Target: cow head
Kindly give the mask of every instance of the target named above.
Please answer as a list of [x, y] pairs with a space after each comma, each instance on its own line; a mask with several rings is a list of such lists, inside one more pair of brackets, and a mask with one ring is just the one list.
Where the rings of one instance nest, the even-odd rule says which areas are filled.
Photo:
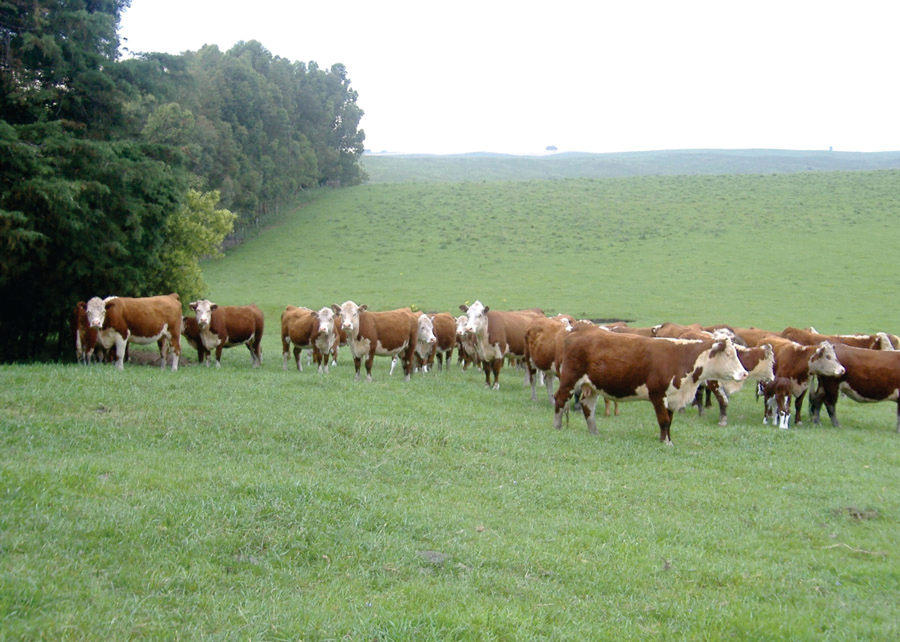
[[418, 319], [417, 323], [418, 327], [417, 336], [417, 342], [420, 344], [434, 345], [436, 342], [436, 338], [433, 331], [433, 317], [426, 314], [421, 314]]
[[[764, 344], [756, 350], [750, 348], [738, 347], [738, 355], [741, 362], [748, 371], [748, 378], [763, 382], [771, 382], [774, 378], [774, 371], [775, 355], [773, 347], [769, 344]], [[762, 350], [762, 356], [753, 363], [749, 356], [758, 350]]]
[[814, 353], [809, 360], [809, 373], [822, 376], [839, 377], [845, 373], [845, 367], [840, 363], [834, 350], [834, 346], [829, 341], [824, 341], [819, 345]]
[[471, 306], [460, 305], [460, 309], [466, 313], [467, 321], [465, 327], [465, 333], [471, 336], [487, 336], [488, 318], [487, 314], [491, 308], [483, 305], [480, 301], [476, 300]]
[[465, 334], [465, 327], [468, 321], [468, 317], [465, 315], [461, 315], [456, 318], [456, 332], [458, 339], [464, 338]]
[[206, 299], [190, 302], [189, 306], [195, 313], [198, 324], [201, 329], [208, 329], [211, 321], [212, 311], [218, 307], [216, 304]]
[[707, 354], [707, 362], [704, 367], [704, 374], [708, 379], [739, 381], [744, 381], [748, 377], [748, 373], [739, 360], [736, 348], [730, 338], [723, 338], [713, 343]]
[[105, 320], [106, 310], [106, 300], [101, 299], [98, 297], [93, 297], [86, 303], [86, 314], [89, 327], [98, 329], [102, 329]]
[[318, 333], [320, 337], [329, 338], [335, 334], [335, 311], [329, 307], [323, 307], [316, 313], [319, 328]]
[[345, 332], [348, 336], [353, 338], [357, 337], [359, 330], [359, 317], [361, 312], [367, 310], [367, 304], [358, 305], [352, 301], [347, 301], [340, 305], [331, 305], [332, 309], [336, 314], [340, 315], [341, 323], [341, 330]]

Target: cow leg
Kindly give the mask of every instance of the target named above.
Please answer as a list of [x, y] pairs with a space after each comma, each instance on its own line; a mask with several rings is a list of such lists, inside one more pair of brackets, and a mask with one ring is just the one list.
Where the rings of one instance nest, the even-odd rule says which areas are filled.
[[375, 352], [374, 344], [371, 350], [366, 359], [365, 365], [367, 374], [366, 377], [366, 381], [369, 382], [373, 381], [372, 374], [372, 368], [374, 360]]
[[490, 388], [490, 377], [492, 366], [491, 368], [491, 363], [486, 360], [482, 362], [482, 366], [485, 376], [485, 386]]
[[361, 364], [362, 362], [361, 357], [353, 357], [355, 369], [355, 380], [358, 381], [361, 376]]
[[295, 345], [293, 352], [294, 352], [294, 356], [296, 365], [299, 372], [302, 372], [302, 362], [301, 358], [302, 352], [302, 348]]
[[586, 386], [582, 388], [581, 402], [583, 414], [584, 414], [588, 429], [591, 434], [597, 434], [596, 417], [596, 406], [600, 395], [595, 393]]
[[611, 404], [614, 404], [614, 415], [619, 417], [620, 411], [618, 401], [612, 402], [607, 398], [605, 400], [605, 416], [608, 417], [610, 416], [610, 410]]
[[781, 393], [777, 395], [778, 417], [778, 424], [780, 429], [788, 429], [791, 412], [790, 411], [790, 395], [788, 394]]
[[713, 387], [712, 392], [716, 396], [720, 411], [720, 415], [718, 425], [723, 427], [727, 426], [727, 410], [729, 402], [727, 395], [721, 387], [717, 384]]
[[547, 372], [544, 377], [544, 381], [550, 403], [553, 404], [553, 384], [555, 376], [551, 373]]
[[[216, 347], [216, 361], [215, 365], [217, 369], [221, 367], [221, 357], [224, 345], [221, 341]], [[252, 362], [252, 356], [251, 359]]]
[[290, 342], [288, 341], [286, 336], [282, 336], [283, 360], [283, 370], [287, 371], [289, 358], [290, 350]]
[[651, 399], [660, 429], [660, 441], [668, 445], [672, 445], [670, 430], [673, 415], [665, 405], [665, 401], [661, 398]]
[[397, 356], [393, 356], [391, 361], [391, 365], [389, 373], [389, 376], [392, 376], [397, 363]]
[[702, 417], [704, 413], [703, 400], [703, 396], [705, 385], [700, 385], [697, 390], [693, 401], [691, 405], [697, 407], [698, 411], [698, 416]]
[[124, 370], [124, 362], [127, 344], [127, 340], [117, 333], [116, 335], [115, 341], [116, 357], [115, 367], [120, 370]]
[[498, 359], [493, 362], [493, 371], [494, 379], [493, 390], [500, 390], [499, 378], [499, 374], [503, 365], [503, 359]]
[[806, 394], [806, 389], [797, 396], [795, 403], [795, 426], [799, 426], [802, 422], [801, 412], [803, 400]]
[[809, 405], [810, 421], [815, 425], [821, 424], [820, 414], [821, 408], [825, 399], [825, 389], [820, 385], [815, 391], [809, 395]]
[[157, 341], [158, 349], [160, 356], [160, 368], [165, 369], [167, 362], [167, 355], [168, 341], [164, 335]]

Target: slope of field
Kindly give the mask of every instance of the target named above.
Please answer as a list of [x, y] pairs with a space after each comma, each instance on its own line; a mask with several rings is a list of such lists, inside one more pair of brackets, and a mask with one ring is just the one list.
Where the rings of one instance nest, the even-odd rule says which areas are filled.
[[820, 171], [856, 171], [900, 168], [900, 152], [859, 153], [855, 152], [764, 150], [678, 150], [598, 154], [576, 153], [562, 153], [543, 156], [518, 156], [491, 154], [470, 154], [442, 156], [365, 154], [363, 164], [371, 183], [506, 180], [627, 177], [649, 175], [701, 175], [786, 173]]
[[378, 310], [405, 305], [455, 312], [466, 299], [508, 308], [537, 306], [582, 316], [628, 318], [641, 325], [666, 321], [721, 321], [774, 328], [813, 324], [825, 332], [899, 329], [894, 292], [900, 171], [376, 185], [324, 192], [203, 271], [219, 304], [259, 303], [267, 318], [263, 367], [252, 371], [244, 347], [224, 352], [222, 369], [196, 367], [189, 347], [178, 373], [128, 363], [124, 370], [59, 364], [0, 366], [0, 640], [246, 639], [275, 640], [890, 640], [900, 638], [900, 567], [895, 541], [900, 528], [900, 447], [895, 404], [838, 403], [843, 427], [800, 425], [785, 431], [762, 425], [762, 407], [749, 387], [732, 397], [727, 428], [692, 409], [674, 418], [671, 448], [661, 445], [649, 403], [623, 404], [621, 416], [599, 419], [599, 435], [590, 436], [577, 412], [556, 432], [545, 396], [533, 403], [518, 371], [504, 368], [499, 392], [485, 389], [481, 372], [461, 370], [389, 377], [389, 360], [377, 358], [373, 383], [356, 382], [347, 349], [328, 375], [282, 369], [278, 319], [286, 303], [318, 307], [351, 298]]
[[424, 310], [458, 312], [459, 304], [477, 299], [499, 308], [543, 307], [548, 313], [567, 312], [581, 317], [628, 319], [641, 326], [667, 321], [735, 324], [780, 329], [788, 325], [813, 326], [828, 332], [896, 330], [894, 282], [900, 171], [857, 172], [509, 182], [372, 185], [329, 192], [249, 243], [204, 266], [212, 300], [224, 304], [259, 303], [268, 318], [267, 352], [272, 355], [278, 318], [287, 303], [315, 308], [351, 299], [377, 310], [412, 305]]

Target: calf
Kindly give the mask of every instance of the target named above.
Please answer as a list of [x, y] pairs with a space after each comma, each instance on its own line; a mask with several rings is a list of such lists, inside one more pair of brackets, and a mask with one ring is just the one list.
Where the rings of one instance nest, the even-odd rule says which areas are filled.
[[782, 429], [788, 429], [791, 412], [790, 406], [793, 384], [791, 379], [784, 377], [777, 377], [768, 382], [759, 382], [759, 389], [764, 399], [764, 418], [763, 423], [767, 424], [771, 418], [772, 423]]
[[[220, 306], [206, 299], [190, 302], [189, 307], [194, 310], [197, 323], [198, 338], [193, 341], [189, 340], [198, 350], [198, 362], [209, 364], [209, 356], [215, 348], [215, 366], [221, 368], [221, 356], [223, 349], [245, 344], [251, 355], [251, 366], [255, 368], [262, 364], [261, 341], [264, 329], [264, 317], [262, 311], [254, 304], [243, 306]], [[195, 331], [192, 323], [191, 334]]]
[[775, 364], [774, 373], [775, 377], [784, 377], [791, 381], [791, 393], [795, 398], [795, 425], [799, 425], [802, 421], [801, 414], [802, 403], [809, 385], [811, 375], [826, 376], [841, 376], [844, 372], [844, 368], [836, 356], [834, 345], [826, 341], [820, 344], [811, 346], [805, 346], [789, 340], [770, 336], [768, 340], [772, 345], [775, 352]]
[[491, 372], [494, 379], [493, 390], [499, 390], [499, 375], [504, 359], [508, 354], [520, 357], [524, 356], [525, 332], [529, 323], [536, 317], [543, 316], [543, 311], [536, 309], [517, 311], [499, 311], [493, 310], [476, 300], [471, 306], [460, 305], [460, 309], [467, 315], [467, 322], [464, 331], [473, 338], [476, 351], [482, 362], [487, 387], [491, 387]]
[[[428, 371], [429, 362], [433, 361], [433, 357], [437, 341], [434, 333], [433, 320], [431, 316], [420, 312], [415, 313], [417, 320], [417, 333], [416, 346], [414, 354], [415, 368], [424, 372]], [[394, 362], [392, 362], [391, 375], [394, 367]]]
[[369, 311], [366, 305], [358, 305], [352, 301], [347, 301], [340, 305], [332, 305], [333, 311], [340, 316], [342, 329], [347, 333], [347, 341], [353, 356], [357, 381], [360, 377], [361, 364], [364, 357], [367, 374], [366, 381], [372, 381], [371, 369], [375, 356], [399, 356], [404, 368], [405, 380], [409, 381], [413, 367], [413, 358], [416, 348], [418, 325], [416, 317], [409, 308], [380, 312]]
[[844, 372], [836, 376], [819, 376], [819, 389], [810, 396], [810, 412], [814, 423], [820, 423], [820, 408], [824, 404], [834, 427], [840, 425], [836, 413], [836, 406], [840, 392], [857, 402], [893, 401], [898, 403], [896, 429], [900, 433], [900, 352], [863, 349], [837, 344], [834, 348], [836, 354], [845, 368]]
[[136, 298], [122, 297], [110, 297], [104, 300], [95, 297], [88, 301], [87, 310], [89, 324], [98, 330], [98, 340], [105, 346], [114, 342], [116, 350], [116, 367], [121, 370], [124, 366], [127, 343], [132, 342], [140, 344], [158, 343], [161, 357], [161, 368], [165, 367], [168, 351], [172, 352], [172, 370], [176, 372], [181, 351], [180, 338], [182, 318], [180, 298], [177, 293], [161, 296]]
[[742, 367], [731, 339], [713, 340], [690, 340], [651, 338], [627, 334], [619, 334], [585, 324], [579, 324], [566, 336], [559, 387], [555, 395], [554, 427], [560, 429], [562, 413], [576, 386], [582, 390], [582, 407], [589, 431], [596, 435], [595, 407], [599, 396], [618, 401], [647, 400], [653, 405], [660, 430], [660, 441], [671, 444], [670, 430], [674, 412], [692, 400], [700, 383], [709, 379], [743, 381], [748, 372]]

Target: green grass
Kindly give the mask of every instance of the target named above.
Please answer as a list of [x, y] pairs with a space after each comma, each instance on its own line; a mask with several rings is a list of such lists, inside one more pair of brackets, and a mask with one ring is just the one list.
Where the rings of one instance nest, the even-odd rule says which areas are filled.
[[258, 301], [267, 317], [263, 368], [251, 371], [245, 349], [225, 351], [221, 370], [186, 365], [176, 373], [127, 363], [125, 370], [67, 365], [0, 366], [0, 639], [549, 640], [746, 639], [811, 640], [896, 639], [900, 633], [900, 573], [895, 544], [900, 525], [900, 465], [895, 405], [839, 403], [842, 428], [802, 426], [783, 432], [761, 424], [762, 409], [749, 389], [734, 396], [727, 429], [691, 411], [674, 419], [672, 449], [662, 445], [649, 403], [625, 404], [619, 418], [601, 419], [594, 438], [577, 414], [558, 432], [546, 401], [532, 403], [519, 373], [504, 368], [499, 392], [484, 389], [482, 374], [470, 370], [388, 377], [388, 359], [376, 360], [374, 383], [355, 382], [347, 350], [329, 375], [281, 370], [278, 318], [285, 304], [319, 306], [352, 298], [380, 309], [408, 304], [444, 311], [477, 297], [496, 307], [541, 306], [588, 316], [624, 316], [642, 324], [664, 321], [725, 321], [769, 327], [814, 324], [829, 332], [871, 329], [896, 330], [892, 290], [898, 172], [772, 176], [581, 180], [485, 184], [370, 186], [330, 192], [205, 269], [213, 300], [226, 305]]

